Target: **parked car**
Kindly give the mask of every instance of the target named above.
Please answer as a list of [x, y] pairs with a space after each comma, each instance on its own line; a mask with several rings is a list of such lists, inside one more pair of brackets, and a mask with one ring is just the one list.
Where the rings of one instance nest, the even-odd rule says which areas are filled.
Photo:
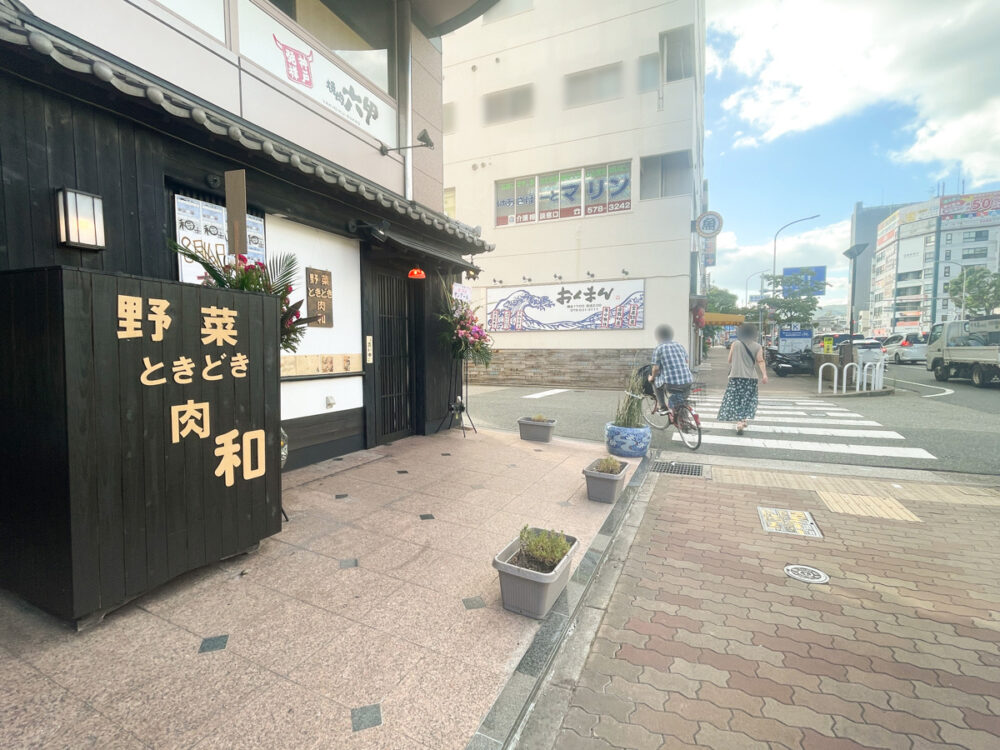
[[[839, 346], [850, 338], [850, 333], [826, 333], [813, 336], [811, 347], [813, 354], [819, 354], [824, 352], [824, 339], [828, 337], [832, 337], [834, 350], [835, 352], [839, 351]], [[864, 334], [856, 333], [853, 338], [857, 341], [865, 339]]]
[[970, 378], [975, 386], [984, 388], [1000, 377], [1000, 315], [990, 315], [968, 321], [964, 320], [935, 324], [931, 329], [926, 352], [926, 368], [933, 371], [935, 379], [943, 382], [952, 377]]
[[895, 334], [887, 338], [883, 344], [889, 359], [896, 364], [924, 362], [926, 357], [927, 343], [927, 333], [912, 332], [903, 334]]
[[[862, 367], [867, 363], [876, 363], [886, 357], [886, 348], [877, 339], [862, 339], [853, 341], [854, 361]], [[841, 342], [840, 347], [844, 346], [848, 343], [845, 336], [845, 340]]]

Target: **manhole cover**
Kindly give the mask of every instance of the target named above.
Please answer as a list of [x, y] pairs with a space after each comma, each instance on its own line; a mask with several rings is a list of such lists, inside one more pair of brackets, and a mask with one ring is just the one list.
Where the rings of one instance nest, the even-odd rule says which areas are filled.
[[785, 566], [784, 571], [789, 577], [802, 582], [820, 584], [829, 582], [829, 576], [821, 570], [809, 566], [789, 564]]
[[654, 472], [690, 476], [703, 476], [703, 466], [698, 464], [661, 461], [657, 461], [652, 464], [651, 470]]

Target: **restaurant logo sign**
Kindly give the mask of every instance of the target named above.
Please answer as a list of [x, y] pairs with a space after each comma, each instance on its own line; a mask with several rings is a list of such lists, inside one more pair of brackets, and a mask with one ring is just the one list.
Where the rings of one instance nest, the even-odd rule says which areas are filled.
[[315, 54], [311, 51], [307, 54], [293, 47], [286, 45], [279, 41], [276, 35], [271, 34], [275, 44], [281, 52], [284, 61], [286, 77], [292, 82], [308, 88], [313, 88], [312, 64]]
[[620, 280], [609, 282], [590, 282], [506, 288], [491, 288], [487, 290], [487, 322], [490, 332], [504, 332], [576, 330], [642, 329], [644, 325], [644, 280]]

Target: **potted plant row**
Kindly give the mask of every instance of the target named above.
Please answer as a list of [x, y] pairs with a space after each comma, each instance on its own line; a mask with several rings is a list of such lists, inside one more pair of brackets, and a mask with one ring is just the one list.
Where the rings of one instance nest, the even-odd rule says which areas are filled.
[[517, 537], [494, 557], [493, 566], [499, 573], [503, 607], [509, 611], [539, 619], [543, 619], [568, 583], [571, 558], [579, 543], [575, 537], [558, 532], [525, 526]]
[[550, 443], [557, 420], [547, 418], [541, 414], [530, 417], [523, 417], [518, 420], [519, 433], [522, 440]]
[[629, 463], [610, 456], [593, 461], [583, 472], [586, 478], [588, 500], [606, 503], [615, 503], [623, 490], [625, 477]]

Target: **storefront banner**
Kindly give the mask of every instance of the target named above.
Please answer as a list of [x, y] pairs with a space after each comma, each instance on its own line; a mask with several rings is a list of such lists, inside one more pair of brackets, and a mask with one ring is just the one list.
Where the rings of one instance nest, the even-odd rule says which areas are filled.
[[496, 183], [496, 213], [495, 218], [497, 226], [504, 226], [514, 223], [515, 213], [515, 180], [504, 180]]
[[487, 290], [487, 318], [488, 330], [497, 332], [629, 329], [642, 329], [644, 325], [644, 279], [630, 279], [610, 282], [588, 282], [516, 287], [491, 288]]
[[631, 161], [608, 165], [608, 213], [627, 211], [631, 210]]
[[585, 172], [586, 186], [586, 215], [588, 216], [606, 213], [607, 207], [607, 166], [586, 168]]
[[581, 169], [560, 173], [560, 218], [578, 217], [582, 215], [582, 200]]
[[559, 194], [559, 173], [539, 175], [538, 183], [539, 221], [558, 219], [560, 203]]
[[452, 296], [454, 300], [468, 303], [471, 302], [472, 292], [471, 287], [457, 283], [453, 283], [452, 288]]
[[515, 193], [516, 195], [516, 206], [515, 223], [535, 222], [536, 214], [535, 177], [516, 179]]
[[779, 342], [778, 351], [782, 354], [790, 354], [808, 350], [811, 348], [811, 342], [813, 334], [812, 329], [788, 330], [779, 330]]
[[[220, 263], [231, 262], [233, 258], [228, 255], [227, 216], [225, 207], [181, 195], [175, 195], [176, 242], [185, 248], [211, 255]], [[266, 262], [266, 252], [264, 222], [263, 218], [247, 215], [248, 250], [247, 256], [249, 263]], [[204, 269], [198, 263], [178, 255], [179, 280], [186, 283], [203, 284], [206, 278]]]
[[905, 224], [934, 218], [939, 215], [941, 207], [941, 199], [936, 198], [925, 202], [908, 206], [898, 211], [900, 223]]
[[322, 51], [315, 50], [277, 20], [249, 0], [239, 0], [239, 47], [240, 53], [290, 85], [298, 91], [390, 147], [397, 146], [397, 121], [395, 108], [360, 81], [326, 57]]
[[966, 219], [989, 216], [1000, 216], [1000, 191], [985, 193], [948, 196], [941, 199], [941, 215], [950, 219]]

